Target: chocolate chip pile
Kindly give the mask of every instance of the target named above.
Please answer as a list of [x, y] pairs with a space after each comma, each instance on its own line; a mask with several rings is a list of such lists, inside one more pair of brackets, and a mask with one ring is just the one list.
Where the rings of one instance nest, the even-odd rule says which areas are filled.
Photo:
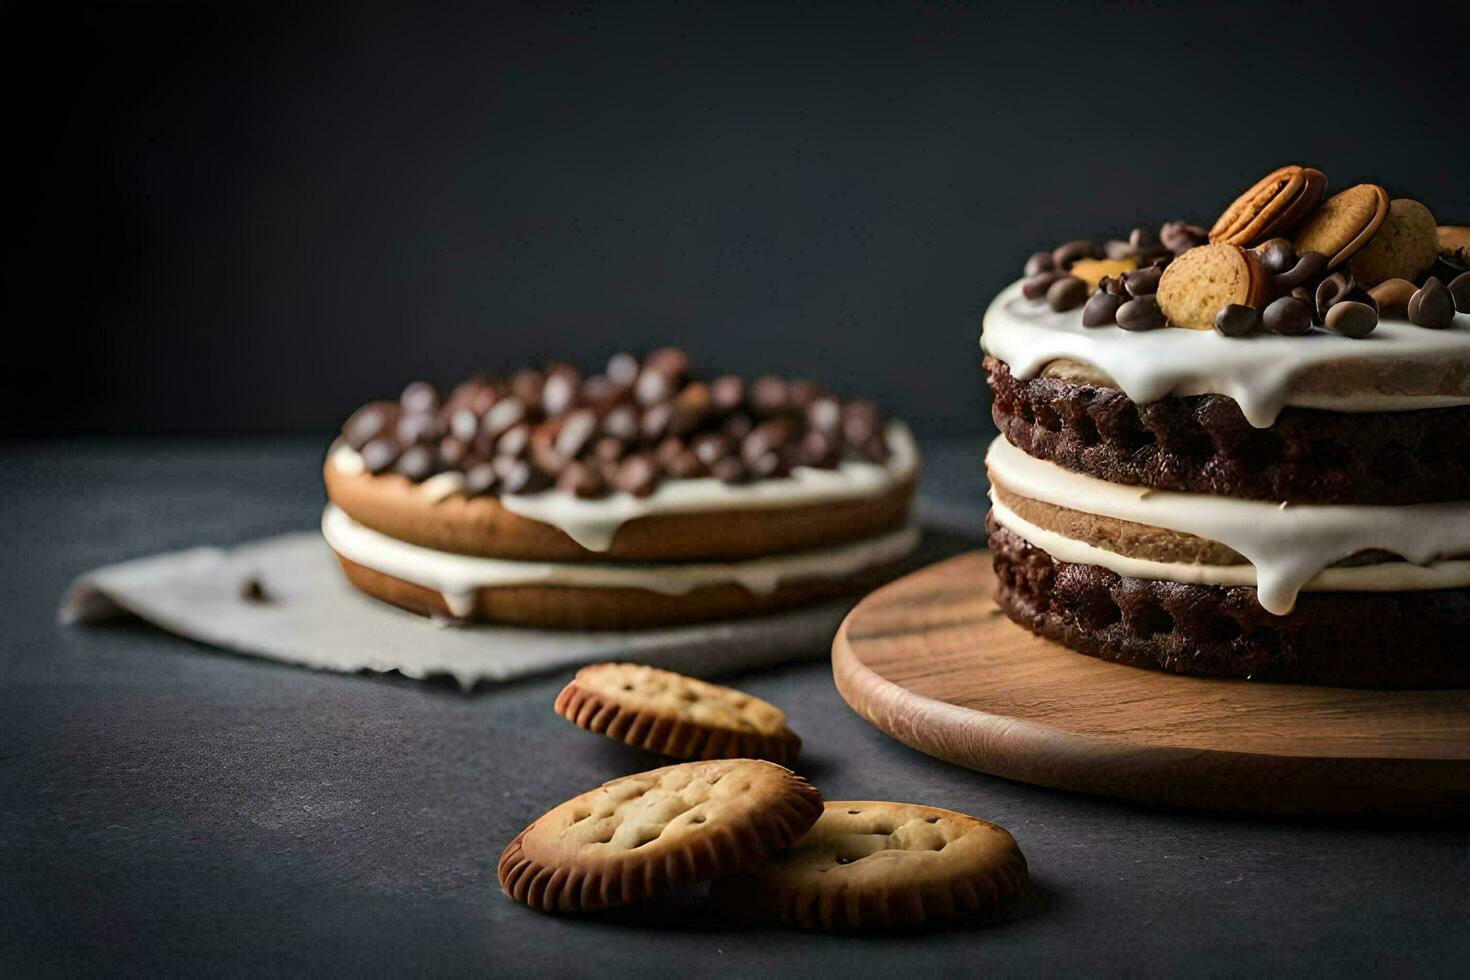
[[623, 352], [611, 358], [601, 373], [586, 376], [565, 362], [524, 370], [505, 380], [478, 376], [459, 385], [444, 399], [427, 381], [408, 384], [397, 402], [372, 402], [356, 410], [343, 426], [340, 440], [359, 452], [370, 473], [396, 472], [418, 483], [445, 471], [462, 473], [466, 495], [529, 494], [553, 488], [591, 499], [619, 490], [641, 497], [652, 494], [663, 479], [713, 477], [731, 485], [787, 476], [794, 466], [832, 469], [848, 458], [883, 463], [889, 456], [882, 415], [870, 401], [841, 401], [816, 383], [765, 375], [749, 381], [729, 374], [706, 381], [692, 377], [685, 352], [663, 347], [640, 360]]

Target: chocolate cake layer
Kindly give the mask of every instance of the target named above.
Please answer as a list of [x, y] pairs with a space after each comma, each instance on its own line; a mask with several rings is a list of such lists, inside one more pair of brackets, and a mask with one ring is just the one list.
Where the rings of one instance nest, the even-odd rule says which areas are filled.
[[1132, 666], [1185, 674], [1331, 686], [1398, 689], [1470, 687], [1470, 588], [1409, 592], [1302, 593], [1292, 613], [1278, 617], [1261, 608], [1253, 588], [1194, 585], [1123, 577], [1103, 567], [1058, 561], [998, 524], [992, 515], [986, 519], [998, 582], [996, 600], [1011, 619], [1035, 633], [1092, 656]]
[[1271, 428], [1253, 428], [1232, 399], [1217, 394], [1167, 398], [1140, 406], [1118, 389], [1049, 378], [1015, 379], [1004, 362], [989, 356], [984, 361], [994, 398], [993, 418], [1008, 442], [1030, 455], [1110, 482], [1244, 498], [1325, 504], [1401, 504], [1463, 500], [1470, 496], [1470, 406], [1383, 413], [1341, 413], [1295, 408], [1284, 408]]

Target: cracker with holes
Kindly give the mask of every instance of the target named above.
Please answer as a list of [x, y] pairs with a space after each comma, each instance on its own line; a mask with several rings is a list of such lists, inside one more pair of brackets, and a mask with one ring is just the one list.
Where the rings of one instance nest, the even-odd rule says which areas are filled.
[[1256, 253], [1232, 244], [1220, 243], [1193, 248], [1176, 258], [1164, 271], [1157, 290], [1158, 304], [1171, 326], [1202, 330], [1213, 330], [1216, 315], [1223, 307], [1234, 304], [1257, 306], [1264, 292], [1265, 275]]
[[601, 663], [582, 668], [554, 702], [557, 713], [583, 728], [646, 750], [679, 759], [759, 758], [787, 765], [797, 756], [801, 740], [786, 727], [784, 713], [771, 704], [737, 690], [647, 666], [624, 663]]
[[716, 899], [750, 918], [772, 920], [797, 928], [841, 930], [915, 926], [989, 917], [1020, 892], [1028, 878], [1027, 864], [1013, 837], [1003, 828], [957, 812], [915, 804], [865, 801], [827, 802], [819, 821], [795, 846], [766, 865], [720, 880], [714, 887]]
[[815, 823], [823, 810], [820, 792], [787, 769], [763, 760], [740, 759], [691, 762], [618, 778], [551, 809], [526, 828], [506, 847], [498, 862], [498, 879], [507, 896], [545, 912], [570, 913], [597, 910], [645, 900], [663, 891], [717, 878], [764, 862], [791, 845]]

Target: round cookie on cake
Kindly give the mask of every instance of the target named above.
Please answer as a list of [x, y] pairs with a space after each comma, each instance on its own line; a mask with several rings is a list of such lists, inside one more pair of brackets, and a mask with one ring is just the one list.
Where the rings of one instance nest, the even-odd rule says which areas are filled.
[[1249, 188], [1209, 231], [1176, 222], [1101, 246], [1080, 240], [1031, 257], [1023, 280], [1001, 292], [985, 315], [982, 343], [999, 436], [986, 455], [992, 506], [987, 522], [1002, 609], [1022, 627], [1094, 657], [1177, 673], [1338, 686], [1393, 688], [1470, 686], [1470, 273], [1443, 265], [1435, 220], [1423, 205], [1362, 184], [1328, 197], [1321, 171], [1286, 166]]
[[373, 402], [353, 412], [329, 451], [323, 470], [329, 501], [322, 530], [352, 585], [377, 598], [421, 614], [546, 628], [625, 629], [720, 619], [777, 611], [862, 590], [890, 577], [919, 540], [908, 516], [919, 463], [909, 431], [865, 400], [843, 401], [813, 382], [778, 378], [696, 377], [684, 352], [665, 347], [642, 359], [616, 354], [601, 372], [587, 375], [565, 362], [522, 371], [508, 378], [472, 377], [443, 398], [426, 382], [411, 383], [396, 402]]

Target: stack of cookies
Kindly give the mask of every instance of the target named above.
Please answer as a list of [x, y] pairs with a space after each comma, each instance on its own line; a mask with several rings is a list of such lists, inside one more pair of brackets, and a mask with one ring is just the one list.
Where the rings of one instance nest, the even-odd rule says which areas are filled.
[[992, 505], [988, 521], [1001, 605], [1013, 621], [1084, 653], [1132, 665], [1192, 674], [1359, 687], [1437, 687], [1470, 685], [1470, 406], [1470, 281], [1459, 226], [1439, 226], [1425, 205], [1362, 183], [1328, 196], [1324, 173], [1292, 165], [1269, 173], [1228, 206], [1210, 229], [1178, 222], [1103, 244], [1079, 240], [1031, 257], [1024, 280], [1001, 293], [986, 313], [982, 342], [1000, 437], [987, 453]]
[[645, 749], [698, 760], [616, 779], [555, 807], [533, 822], [506, 847], [498, 863], [500, 885], [511, 898], [545, 912], [588, 912], [638, 902], [671, 889], [713, 880], [715, 901], [742, 918], [800, 928], [859, 929], [923, 925], [992, 916], [1020, 892], [1027, 878], [1026, 862], [1011, 835], [998, 826], [952, 811], [913, 804], [872, 801], [824, 801], [816, 789], [785, 767], [762, 759], [725, 757], [745, 750], [791, 761], [800, 745], [778, 708], [733, 689], [633, 664], [602, 664], [582, 669], [557, 699], [557, 711], [581, 726]]
[[842, 400], [813, 382], [767, 376], [700, 378], [683, 352], [666, 347], [640, 359], [621, 353], [591, 375], [563, 362], [504, 378], [474, 377], [443, 396], [425, 382], [410, 384], [397, 401], [368, 403], [351, 415], [329, 452], [323, 471], [329, 500], [322, 529], [351, 583], [370, 595], [421, 614], [531, 626], [590, 629], [643, 627], [733, 617], [784, 609], [869, 587], [891, 576], [919, 539], [907, 516], [919, 465], [909, 431], [865, 400]]

